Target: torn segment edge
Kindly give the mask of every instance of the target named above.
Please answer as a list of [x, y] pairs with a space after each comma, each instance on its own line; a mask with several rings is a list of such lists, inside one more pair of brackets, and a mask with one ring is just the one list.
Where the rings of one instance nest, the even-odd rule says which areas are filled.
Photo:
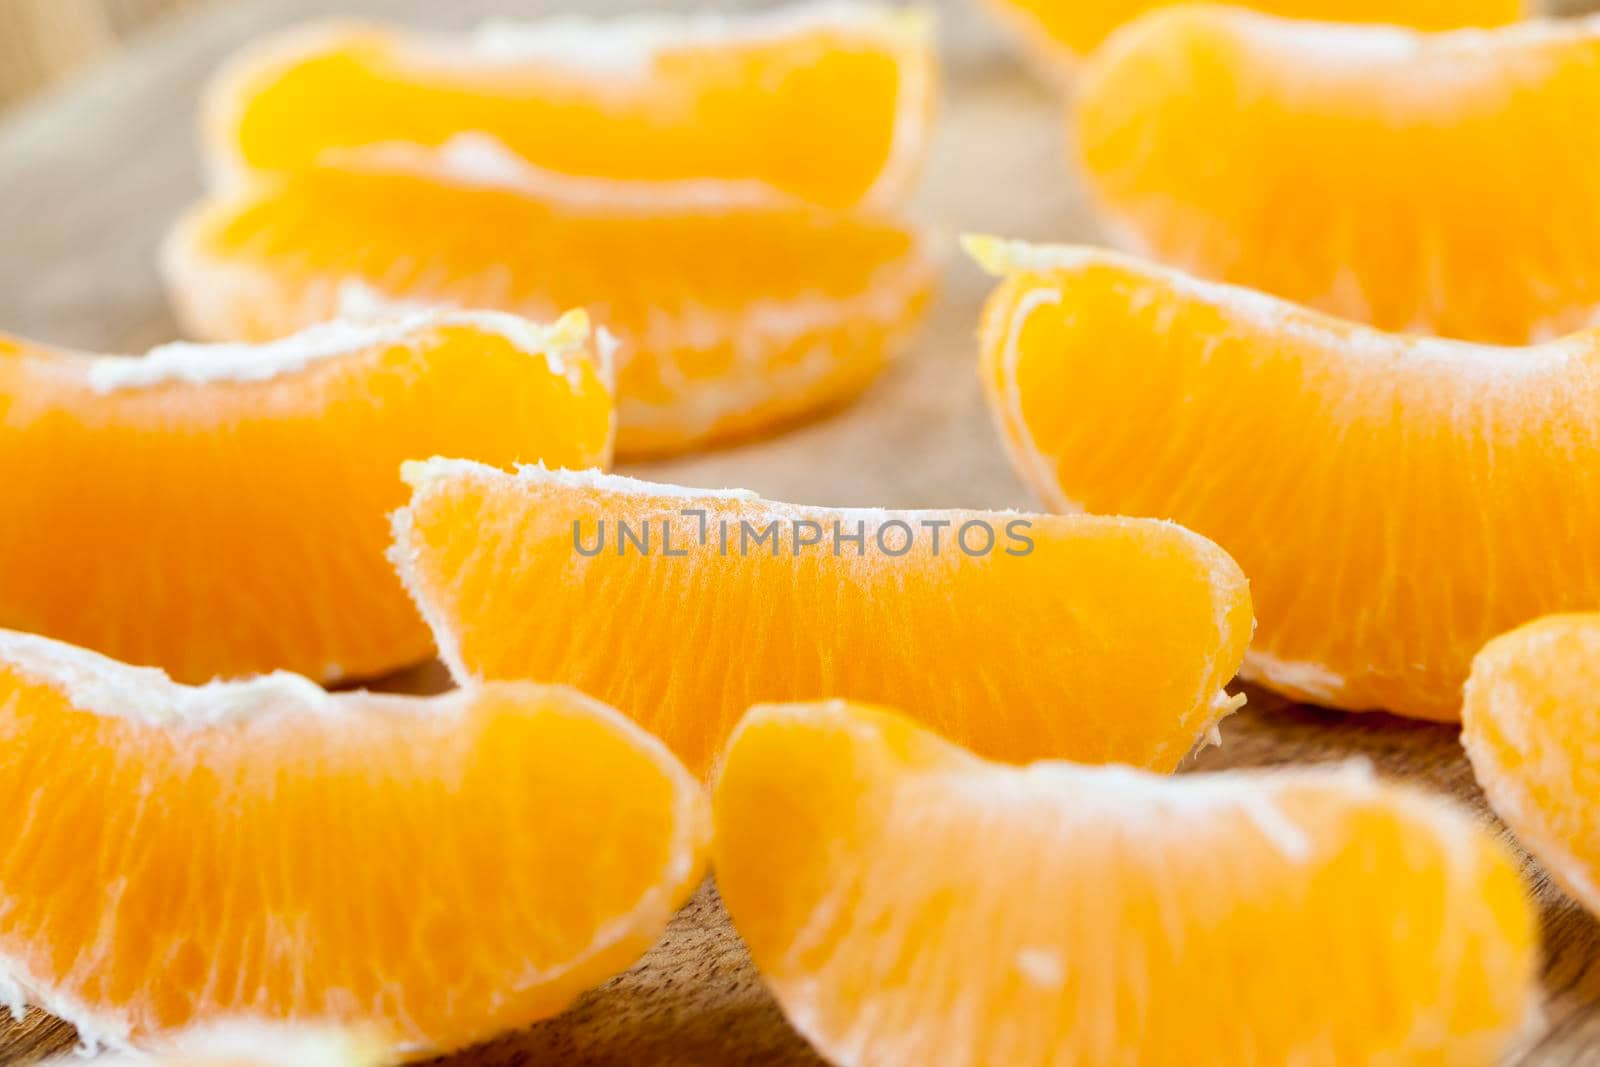
[[525, 354], [543, 357], [552, 374], [568, 375], [570, 360], [596, 338], [596, 366], [603, 371], [614, 359], [615, 341], [602, 341], [582, 309], [567, 312], [553, 323], [542, 325], [503, 311], [427, 308], [398, 315], [380, 312], [381, 304], [360, 305], [359, 299], [349, 296], [350, 313], [281, 339], [260, 344], [175, 342], [152, 349], [145, 357], [93, 356], [88, 359], [87, 380], [94, 393], [107, 394], [174, 383], [265, 382], [301, 371], [317, 363], [382, 347], [413, 342], [426, 331], [451, 327], [466, 327], [500, 337]]

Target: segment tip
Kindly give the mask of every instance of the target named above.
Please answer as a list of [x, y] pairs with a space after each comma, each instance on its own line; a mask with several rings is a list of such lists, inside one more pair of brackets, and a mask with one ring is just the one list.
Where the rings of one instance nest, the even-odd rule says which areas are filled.
[[1009, 242], [996, 236], [983, 234], [963, 234], [960, 238], [961, 247], [986, 273], [998, 277], [1004, 276], [1009, 270], [1011, 260], [1007, 248]]

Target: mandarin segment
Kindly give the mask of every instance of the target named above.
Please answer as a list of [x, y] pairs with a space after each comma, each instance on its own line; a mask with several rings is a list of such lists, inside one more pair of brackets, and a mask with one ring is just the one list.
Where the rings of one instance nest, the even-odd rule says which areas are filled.
[[[1103, 0], [1094, 3], [1057, 0], [990, 0], [991, 7], [1007, 22], [1017, 27], [1027, 42], [1055, 65], [1077, 66], [1120, 27], [1158, 9], [1174, 6], [1177, 0]], [[1426, 30], [1497, 26], [1518, 20], [1524, 13], [1524, 0], [1241, 0], [1238, 6], [1296, 19], [1354, 23], [1403, 24]]]
[[917, 234], [893, 222], [797, 209], [683, 207], [640, 212], [540, 198], [513, 182], [484, 182], [480, 170], [506, 165], [493, 146], [470, 140], [422, 167], [316, 168], [262, 183], [197, 208], [171, 234], [165, 259], [170, 290], [187, 328], [198, 337], [252, 339], [276, 336], [333, 314], [351, 286], [380, 302], [498, 308], [544, 319], [561, 307], [584, 306], [618, 338], [619, 450], [633, 454], [664, 452], [748, 435], [842, 401], [867, 386], [914, 328], [932, 293], [933, 266]]
[[1292, 697], [1352, 710], [1380, 708], [1423, 718], [1455, 720], [1471, 658], [1489, 637], [1542, 614], [1600, 603], [1600, 333], [1585, 333], [1535, 348], [1509, 349], [1383, 334], [1241, 289], [1195, 281], [1168, 270], [1088, 248], [1047, 249], [980, 240], [974, 247], [1004, 279], [986, 305], [982, 330], [982, 372], [996, 419], [1019, 471], [1051, 508], [1168, 517], [1218, 541], [1249, 574], [1260, 620], [1244, 673]]
[[212, 167], [217, 174], [304, 168], [335, 154], [399, 142], [438, 146], [465, 130], [490, 134], [531, 165], [605, 185], [625, 186], [630, 197], [795, 198], [831, 207], [892, 203], [906, 194], [924, 156], [936, 77], [930, 13], [863, 4], [825, 3], [744, 15], [653, 15], [594, 21], [570, 17], [530, 23], [490, 23], [463, 37], [427, 35], [379, 24], [343, 23], [304, 26], [252, 46], [229, 63], [208, 92], [205, 131]]
[[1455, 1067], [1496, 1062], [1530, 1012], [1535, 958], [1534, 915], [1511, 856], [1467, 815], [1439, 798], [1379, 783], [1362, 766], [1162, 778], [1131, 770], [1045, 763], [1018, 768], [984, 762], [888, 711], [833, 703], [755, 708], [733, 734], [715, 787], [713, 864], [722, 899], [761, 973], [792, 1023], [833, 1063], [853, 1067], [1067, 1064], [1239, 1065], [1399, 1063]]
[[997, 758], [1023, 760], [1045, 753], [1171, 769], [1237, 704], [1221, 691], [1240, 663], [1253, 624], [1247, 582], [1231, 559], [1216, 546], [1170, 523], [1109, 518], [1061, 518], [1006, 512], [835, 510], [764, 501], [744, 491], [706, 491], [531, 467], [511, 475], [479, 464], [437, 460], [407, 469], [415, 496], [396, 517], [394, 558], [458, 680], [525, 678], [570, 684], [616, 705], [666, 741], [695, 772], [705, 774], [739, 715], [754, 701], [832, 696], [907, 701], [939, 729]]
[[1553, 616], [1537, 620], [1489, 642], [1474, 660], [1465, 691], [1462, 740], [1477, 778], [1495, 812], [1567, 893], [1592, 912], [1600, 912], [1600, 761], [1600, 613]]
[[1600, 128], [1588, 118], [1600, 108], [1600, 18], [1537, 21], [1498, 30], [1427, 34], [1385, 26], [1359, 27], [1300, 22], [1225, 7], [1184, 6], [1149, 15], [1115, 37], [1089, 66], [1075, 107], [1079, 161], [1093, 193], [1131, 246], [1205, 277], [1246, 285], [1382, 328], [1502, 344], [1542, 341], [1591, 324], [1600, 312], [1600, 218], [1588, 208], [1600, 197], [1600, 175], [1580, 162], [1600, 154]]
[[266, 346], [171, 346], [141, 358], [91, 357], [8, 340], [0, 357], [0, 461], [10, 518], [0, 526], [0, 626], [46, 634], [135, 662], [162, 667], [184, 682], [289, 669], [327, 681], [374, 676], [428, 657], [432, 641], [386, 562], [387, 514], [406, 499], [397, 471], [402, 460], [445, 448], [497, 462], [540, 460], [581, 466], [608, 462], [613, 420], [607, 373], [582, 314], [545, 329], [505, 315], [455, 313], [364, 324], [333, 324]]
[[360, 693], [329, 695], [305, 679], [287, 673], [193, 689], [42, 637], [0, 635], [0, 810], [16, 813], [0, 846], [0, 986], [71, 1021], [92, 1041], [157, 1047], [196, 1027], [226, 1023], [327, 1026], [370, 1032], [396, 1055], [454, 1048], [555, 1013], [580, 992], [628, 965], [654, 942], [698, 880], [708, 826], [701, 789], [663, 747], [610, 709], [568, 689], [520, 684], [491, 685], [427, 700]]

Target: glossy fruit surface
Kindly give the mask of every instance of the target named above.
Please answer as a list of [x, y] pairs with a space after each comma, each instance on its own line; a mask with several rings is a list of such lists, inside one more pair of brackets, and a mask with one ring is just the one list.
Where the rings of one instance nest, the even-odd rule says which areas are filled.
[[362, 693], [331, 695], [299, 676], [285, 674], [195, 688], [44, 638], [0, 634], [0, 809], [14, 814], [0, 858], [0, 1001], [30, 1001], [75, 1024], [88, 1041], [159, 1048], [194, 1028], [230, 1024], [352, 1028], [380, 1040], [391, 1057], [455, 1048], [556, 1013], [580, 992], [626, 967], [652, 944], [700, 877], [708, 827], [702, 790], [660, 744], [609, 709], [568, 689], [518, 684], [487, 686], [427, 700]]
[[1593, 912], [1600, 912], [1600, 819], [1593, 799], [1600, 794], [1600, 776], [1594, 756], [1600, 743], [1600, 614], [1573, 614], [1543, 618], [1490, 641], [1476, 658], [1466, 688], [1462, 739], [1477, 778], [1496, 813], [1565, 891]]
[[450, 448], [496, 463], [542, 459], [577, 466], [608, 463], [614, 419], [607, 366], [581, 314], [546, 328], [506, 315], [457, 313], [320, 326], [271, 345], [169, 346], [142, 358], [92, 357], [0, 336], [0, 476], [8, 519], [0, 525], [0, 626], [41, 633], [164, 670], [188, 683], [287, 669], [327, 682], [373, 677], [428, 657], [432, 641], [385, 560], [389, 513], [406, 498], [397, 470], [406, 459]]
[[973, 246], [1002, 280], [987, 304], [982, 331], [982, 373], [997, 422], [1018, 470], [1051, 509], [1167, 517], [1213, 539], [1234, 556], [1249, 577], [1260, 623], [1246, 660], [1246, 674], [1294, 698], [1355, 710], [1380, 708], [1423, 718], [1455, 720], [1471, 658], [1488, 638], [1539, 615], [1600, 604], [1600, 341], [1593, 331], [1534, 348], [1508, 349], [1381, 333], [1241, 289], [1207, 283], [1146, 263], [1090, 248], [1039, 248], [980, 240]]
[[1380, 783], [1362, 765], [1163, 778], [1131, 770], [1048, 763], [1014, 767], [986, 763], [891, 712], [835, 703], [755, 708], [733, 734], [715, 789], [713, 863], [721, 896], [754, 961], [790, 1020], [830, 1062], [848, 1066], [1142, 1064], [1154, 1066], [1408, 1063], [1453, 1066], [1497, 1063], [1530, 1009], [1536, 950], [1534, 916], [1511, 855], [1467, 813], [1436, 797]]
[[498, 308], [540, 320], [579, 305], [620, 341], [616, 354], [620, 452], [637, 454], [670, 452], [754, 434], [841, 403], [868, 385], [913, 331], [932, 293], [934, 266], [918, 234], [893, 220], [792, 209], [695, 206], [619, 211], [615, 205], [583, 205], [529, 190], [523, 168], [490, 143], [471, 139], [389, 168], [318, 168], [252, 185], [197, 207], [171, 234], [165, 255], [169, 287], [188, 331], [213, 340], [277, 337], [335, 314], [352, 295], [362, 304]]
[[436, 460], [407, 468], [415, 495], [396, 517], [395, 560], [458, 680], [527, 678], [569, 684], [616, 705], [666, 741], [696, 773], [707, 773], [732, 726], [753, 701], [831, 696], [912, 702], [929, 724], [997, 758], [1024, 760], [1047, 754], [1170, 770], [1238, 704], [1221, 689], [1237, 670], [1252, 626], [1247, 582], [1232, 561], [1212, 544], [1169, 522], [985, 512], [828, 509], [773, 502], [739, 490], [706, 491], [600, 475], [525, 468], [515, 475], [463, 461]]
[[1077, 154], [1089, 187], [1129, 247], [1207, 278], [1244, 285], [1389, 330], [1501, 344], [1538, 343], [1595, 323], [1600, 317], [1600, 217], [1587, 209], [1600, 195], [1600, 176], [1578, 162], [1600, 153], [1600, 130], [1588, 117], [1600, 109], [1600, 18], [1547, 19], [1491, 30], [1428, 34], [1387, 26], [1333, 26], [1220, 6], [1163, 9], [1120, 32], [1088, 66], [1075, 107]]
[[751, 14], [642, 15], [613, 19], [566, 17], [534, 22], [491, 22], [461, 37], [425, 34], [376, 23], [312, 24], [254, 44], [229, 63], [208, 93], [205, 134], [214, 172], [227, 176], [255, 170], [302, 169], [330, 156], [398, 142], [438, 146], [468, 130], [492, 136], [529, 164], [641, 198], [798, 199], [839, 209], [865, 203], [887, 206], [902, 198], [918, 172], [928, 137], [937, 67], [927, 13], [867, 4], [815, 3]]

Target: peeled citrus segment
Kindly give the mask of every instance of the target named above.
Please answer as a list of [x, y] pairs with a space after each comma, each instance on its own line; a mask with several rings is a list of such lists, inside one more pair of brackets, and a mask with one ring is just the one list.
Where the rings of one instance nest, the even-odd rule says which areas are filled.
[[936, 77], [930, 14], [875, 5], [826, 3], [744, 15], [643, 15], [610, 20], [567, 18], [528, 23], [492, 23], [461, 37], [426, 35], [379, 24], [342, 23], [306, 26], [248, 49], [227, 66], [209, 91], [205, 132], [214, 170], [300, 169], [340, 152], [397, 142], [440, 145], [464, 130], [492, 135], [529, 163], [561, 174], [628, 186], [628, 195], [714, 199], [798, 199], [832, 207], [891, 202], [907, 193], [924, 157]]
[[1195, 281], [1175, 272], [1089, 248], [1036, 248], [979, 240], [972, 247], [1004, 280], [987, 304], [982, 331], [982, 370], [993, 409], [1018, 470], [1052, 508], [1168, 517], [1218, 541], [1249, 574], [1260, 620], [1244, 673], [1294, 698], [1355, 710], [1379, 708], [1422, 718], [1454, 720], [1472, 656], [1488, 638], [1537, 615], [1600, 603], [1600, 333], [1586, 333], [1540, 347], [1509, 349], [1391, 335], [1329, 318], [1246, 290]]
[[288, 673], [194, 689], [45, 638], [0, 634], [0, 810], [15, 814], [0, 847], [0, 995], [0, 1002], [28, 1000], [74, 1023], [91, 1041], [159, 1047], [175, 1033], [222, 1022], [347, 1027], [382, 1036], [397, 1053], [455, 1048], [557, 1012], [578, 993], [625, 967], [653, 943], [700, 877], [707, 827], [702, 790], [663, 747], [610, 709], [566, 688], [504, 683], [423, 700], [362, 693], [332, 695]]
[[1171, 523], [1107, 518], [1062, 518], [1007, 512], [842, 510], [768, 502], [744, 491], [687, 489], [601, 475], [527, 468], [513, 475], [461, 460], [408, 465], [413, 501], [396, 515], [394, 558], [458, 679], [525, 678], [571, 684], [614, 704], [666, 741], [694, 771], [705, 774], [735, 721], [754, 701], [828, 696], [907, 701], [938, 729], [1000, 759], [1029, 759], [1045, 753], [1171, 769], [1237, 705], [1220, 689], [1236, 672], [1252, 627], [1247, 583], [1232, 560], [1210, 543]]
[[1391, 27], [1333, 27], [1217, 7], [1182, 7], [1151, 14], [1111, 40], [1087, 70], [1076, 106], [1080, 162], [1094, 193], [1134, 247], [1209, 278], [1243, 284], [1384, 328], [1506, 344], [1544, 340], [1595, 322], [1600, 311], [1600, 218], [1587, 207], [1600, 199], [1600, 173], [1575, 161], [1595, 158], [1600, 143], [1600, 19], [1546, 20], [1502, 29], [1425, 35]]
[[440, 171], [323, 168], [301, 172], [202, 206], [174, 231], [166, 252], [170, 288], [188, 329], [200, 337], [253, 339], [276, 336], [333, 314], [350, 288], [378, 302], [495, 307], [542, 319], [565, 307], [584, 305], [618, 337], [619, 448], [633, 454], [668, 451], [748, 434], [840, 401], [868, 384], [917, 322], [931, 292], [933, 267], [915, 233], [893, 223], [800, 210], [680, 208], [661, 214], [578, 207], [535, 197], [516, 184], [484, 184], [461, 170], [506, 164], [491, 146], [469, 141]]
[[263, 347], [170, 345], [141, 359], [83, 356], [0, 338], [0, 455], [10, 520], [0, 524], [0, 626], [45, 634], [139, 663], [160, 666], [184, 682], [288, 669], [326, 681], [373, 676], [428, 657], [432, 641], [386, 562], [389, 512], [406, 498], [397, 470], [404, 459], [448, 448], [496, 462], [538, 460], [584, 466], [608, 461], [613, 418], [605, 370], [581, 313], [543, 328], [503, 314], [454, 313], [363, 324], [332, 324]]
[[1545, 617], [1490, 641], [1474, 661], [1465, 692], [1462, 739], [1476, 776], [1494, 810], [1564, 890], [1591, 911], [1600, 913], [1600, 812], [1594, 800], [1600, 793], [1600, 771], [1594, 759], [1600, 736], [1600, 613]]
[[[1173, 6], [1176, 0], [1102, 0], [1094, 3], [1064, 2], [1060, 0], [990, 0], [996, 12], [1022, 32], [1025, 40], [1048, 58], [1076, 65], [1123, 25], [1157, 9]], [[1401, 24], [1427, 30], [1445, 30], [1459, 27], [1496, 26], [1515, 21], [1524, 15], [1524, 0], [1240, 0], [1239, 7], [1254, 9], [1290, 18], [1338, 22]]]
[[1165, 779], [1131, 770], [1045, 763], [1019, 768], [987, 763], [886, 711], [837, 703], [755, 708], [733, 734], [715, 787], [713, 864], [721, 896], [756, 965], [792, 1023], [835, 1065], [1045, 1065], [1435, 1064], [1495, 1064], [1531, 1007], [1536, 933], [1531, 909], [1512, 858], [1472, 818], [1440, 799], [1375, 781], [1365, 766]]

